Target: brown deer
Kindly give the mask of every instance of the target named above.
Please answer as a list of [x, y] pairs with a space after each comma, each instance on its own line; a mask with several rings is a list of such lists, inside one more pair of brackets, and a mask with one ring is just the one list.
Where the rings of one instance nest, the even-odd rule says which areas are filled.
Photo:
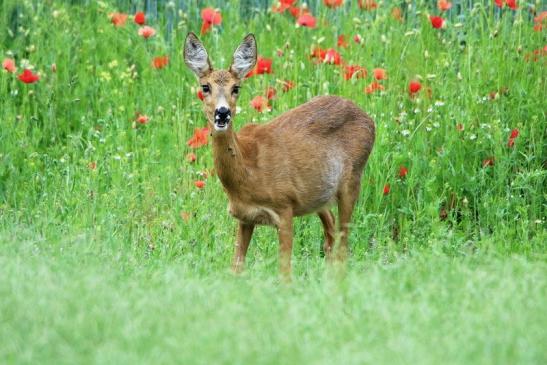
[[257, 47], [254, 35], [248, 34], [235, 51], [229, 70], [213, 70], [207, 51], [194, 33], [188, 33], [184, 47], [184, 59], [187, 66], [198, 76], [204, 97], [204, 109], [212, 135], [212, 143], [215, 168], [229, 200], [228, 212], [239, 221], [239, 225], [232, 270], [239, 272], [242, 268], [255, 225], [272, 225], [277, 228], [280, 242], [280, 268], [282, 273], [290, 275], [293, 238], [293, 217], [317, 213], [323, 225], [325, 238], [324, 250], [328, 258], [332, 256], [335, 239], [335, 218], [328, 205], [337, 202], [339, 215], [339, 245], [336, 249], [337, 256], [343, 260], [347, 254], [347, 244], [352, 212], [360, 191], [361, 176], [373, 146], [375, 137], [375, 125], [371, 118], [351, 101], [335, 96], [319, 96], [279, 116], [266, 124], [248, 124], [236, 133], [233, 128], [236, 106], [241, 84], [248, 72], [254, 68], [257, 57]]

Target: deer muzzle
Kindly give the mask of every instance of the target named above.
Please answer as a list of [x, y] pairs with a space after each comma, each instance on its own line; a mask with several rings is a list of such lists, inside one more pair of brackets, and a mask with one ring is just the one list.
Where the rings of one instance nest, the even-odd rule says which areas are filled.
[[220, 131], [226, 130], [231, 119], [231, 111], [227, 108], [223, 106], [215, 110], [214, 117], [214, 122], [215, 130]]

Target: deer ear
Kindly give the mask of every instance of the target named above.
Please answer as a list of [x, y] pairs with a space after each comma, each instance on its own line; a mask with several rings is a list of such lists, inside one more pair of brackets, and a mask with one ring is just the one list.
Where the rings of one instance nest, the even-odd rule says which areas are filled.
[[257, 59], [257, 47], [255, 38], [253, 34], [248, 34], [243, 41], [238, 47], [234, 53], [233, 58], [232, 64], [230, 67], [230, 72], [240, 79], [243, 79], [247, 74], [247, 73], [253, 69], [256, 63]]
[[205, 76], [212, 71], [212, 67], [209, 59], [208, 54], [205, 48], [201, 42], [194, 33], [190, 32], [187, 36], [185, 41], [184, 50], [184, 60], [187, 66], [200, 78]]

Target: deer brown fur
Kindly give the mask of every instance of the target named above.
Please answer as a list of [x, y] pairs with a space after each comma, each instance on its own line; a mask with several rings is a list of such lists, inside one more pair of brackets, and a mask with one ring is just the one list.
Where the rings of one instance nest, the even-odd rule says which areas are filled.
[[239, 226], [233, 264], [234, 271], [241, 271], [255, 225], [274, 225], [278, 230], [280, 245], [280, 268], [283, 273], [289, 274], [293, 235], [292, 221], [295, 216], [317, 213], [323, 225], [325, 236], [324, 250], [328, 257], [332, 255], [336, 235], [334, 216], [329, 208], [331, 204], [337, 203], [339, 216], [339, 246], [336, 250], [342, 259], [347, 255], [347, 244], [352, 212], [360, 191], [362, 173], [372, 149], [375, 137], [375, 125], [371, 118], [352, 102], [337, 96], [319, 96], [275, 118], [267, 124], [248, 124], [237, 133], [233, 130], [231, 120], [234, 115], [239, 86], [243, 78], [256, 64], [256, 43], [253, 35], [248, 35], [235, 52], [230, 70], [213, 71], [207, 52], [195, 35], [190, 32], [185, 43], [185, 62], [198, 76], [205, 92], [204, 108], [213, 137], [213, 151], [215, 168], [229, 200], [229, 213], [239, 221]]

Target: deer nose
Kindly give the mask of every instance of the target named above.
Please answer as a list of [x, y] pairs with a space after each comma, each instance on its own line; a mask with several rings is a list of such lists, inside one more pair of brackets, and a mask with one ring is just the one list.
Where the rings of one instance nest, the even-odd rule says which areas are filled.
[[223, 106], [215, 110], [215, 120], [220, 121], [225, 121], [230, 119], [231, 113], [229, 109]]

